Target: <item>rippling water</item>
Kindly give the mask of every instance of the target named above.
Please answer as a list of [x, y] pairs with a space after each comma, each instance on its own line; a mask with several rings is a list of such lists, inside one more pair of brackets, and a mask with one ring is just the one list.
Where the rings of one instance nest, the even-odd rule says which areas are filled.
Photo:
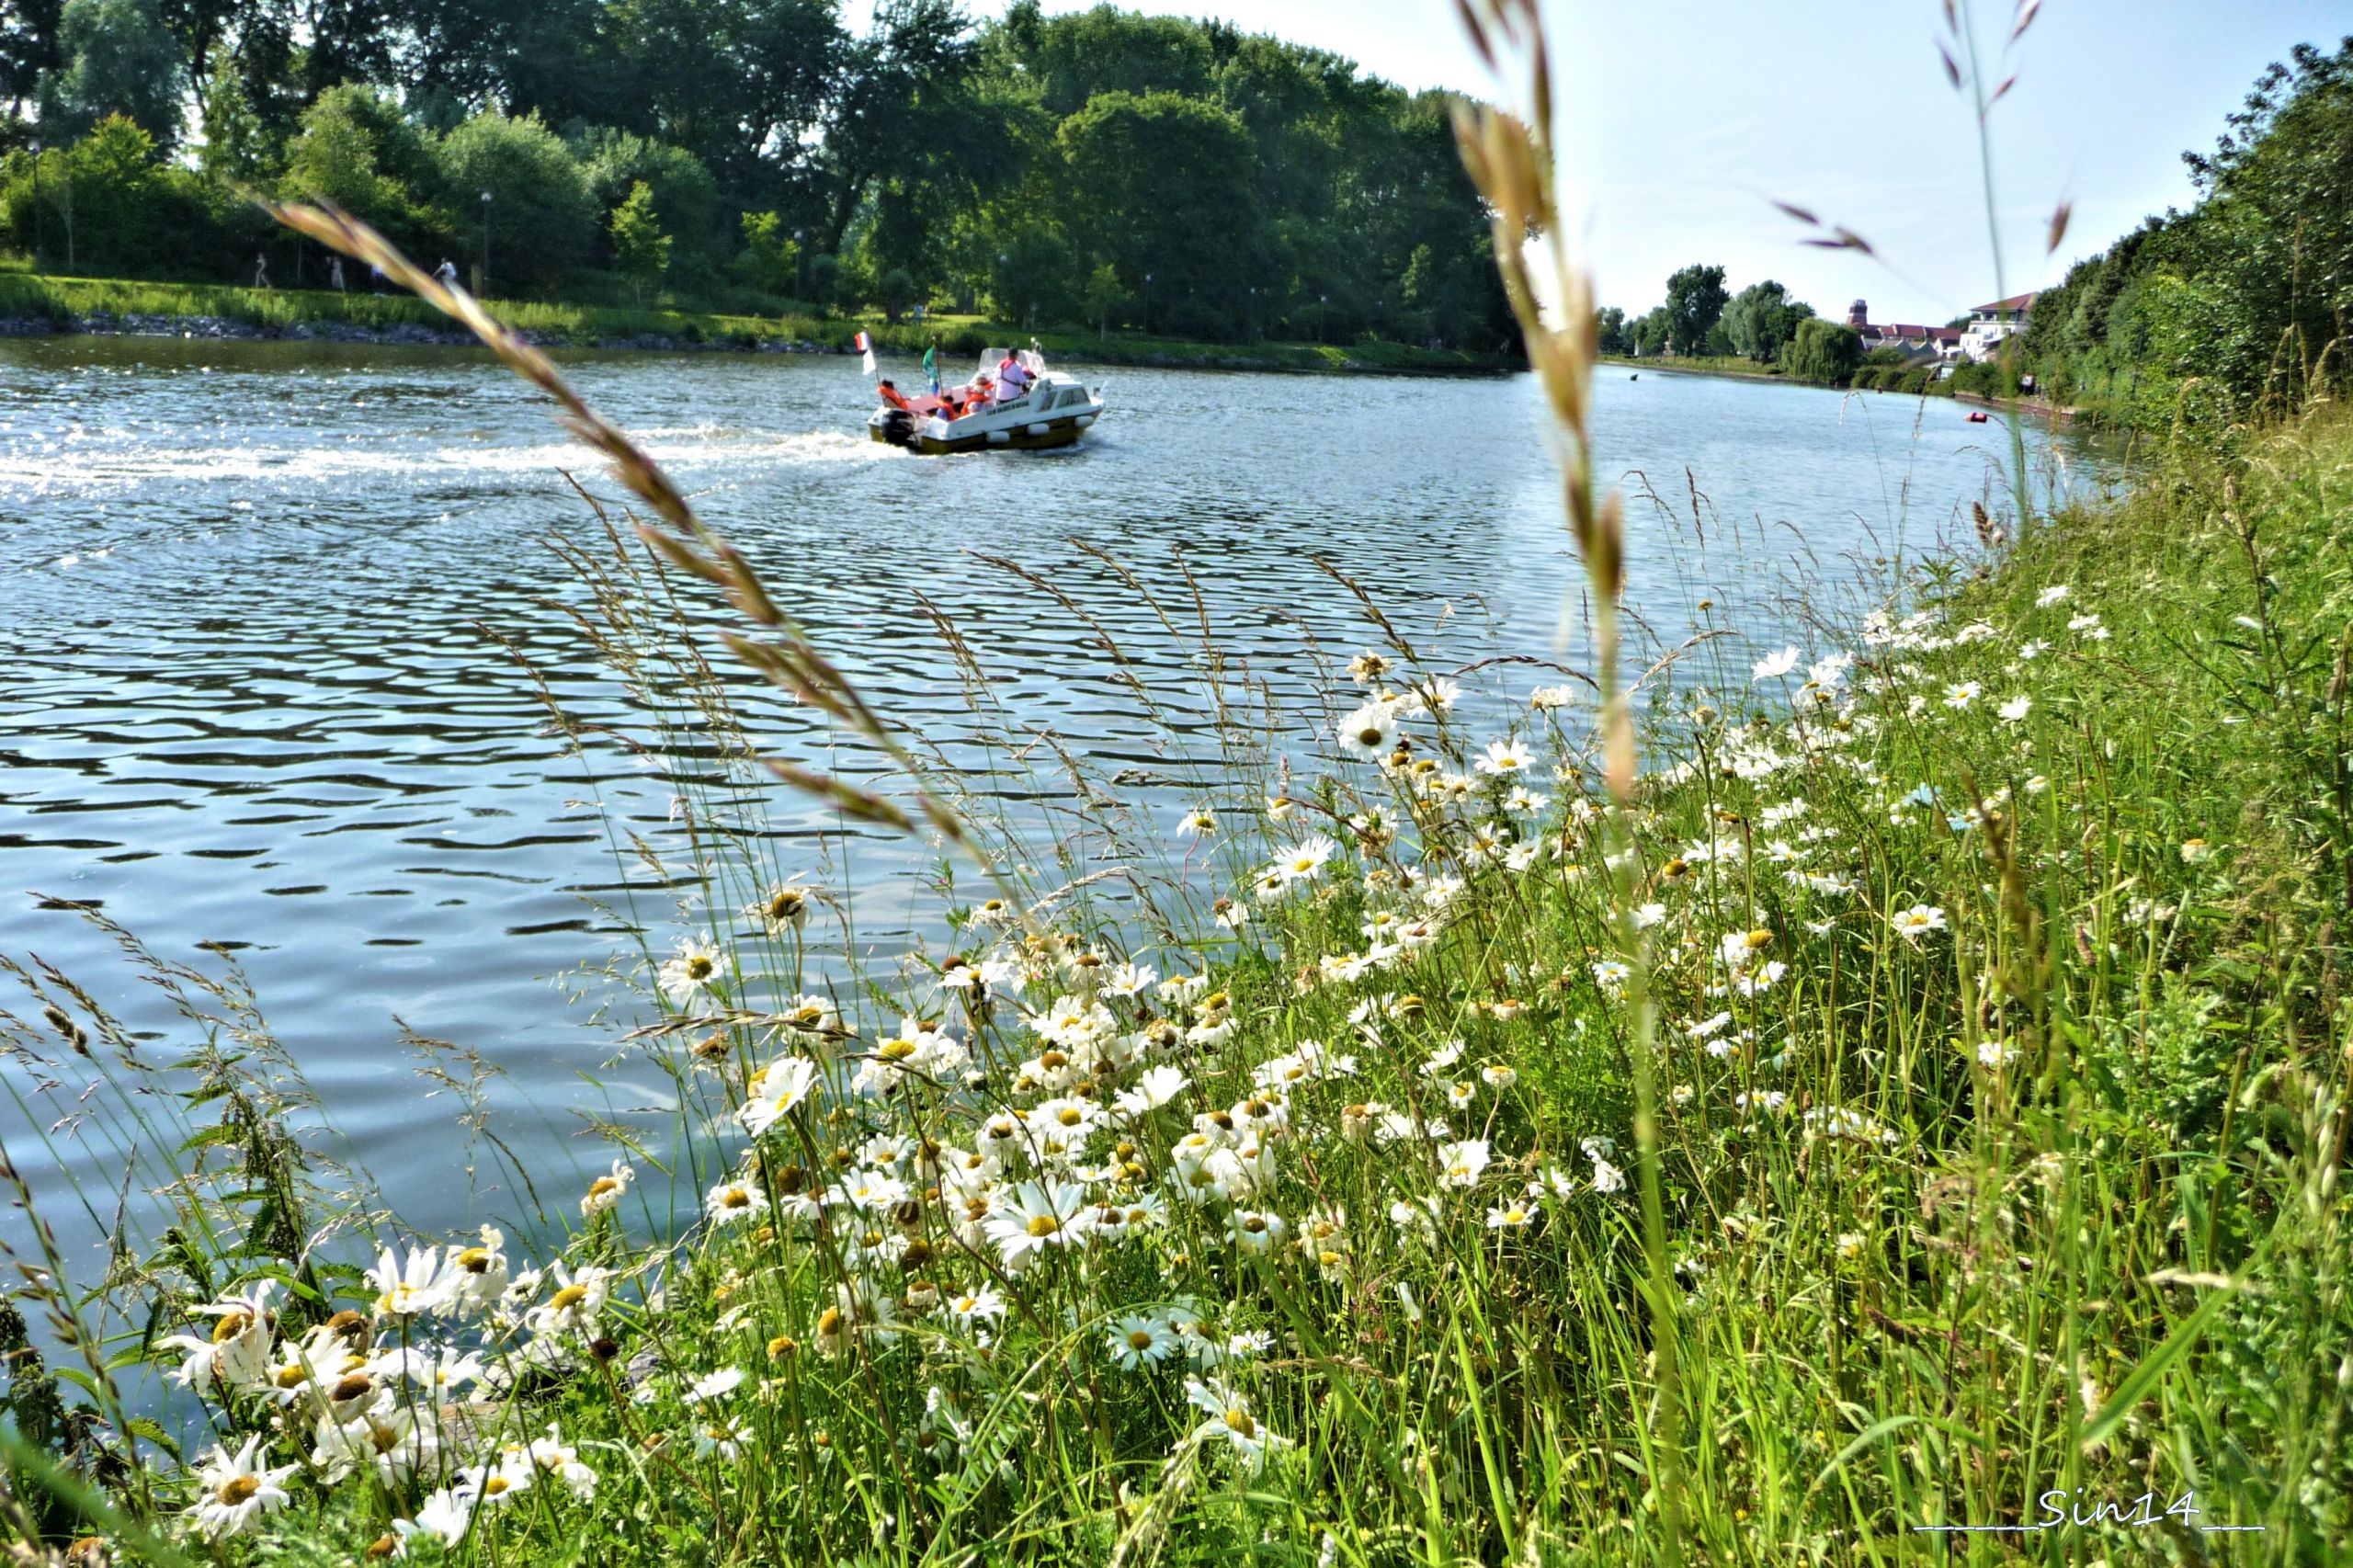
[[[97, 903], [173, 960], [211, 941], [237, 950], [274, 1025], [393, 1199], [427, 1224], [461, 1217], [433, 1140], [403, 1136], [438, 1119], [392, 1022], [478, 1048], [507, 1074], [509, 1131], [525, 1148], [554, 1149], [616, 1031], [551, 980], [634, 949], [600, 906], [625, 883], [592, 798], [650, 835], [670, 822], [670, 781], [620, 760], [584, 767], [561, 745], [514, 643], [577, 714], [619, 716], [624, 698], [558, 603], [585, 597], [551, 539], [594, 546], [602, 531], [560, 471], [610, 492], [535, 400], [478, 354], [312, 345], [70, 339], [0, 342], [0, 951], [41, 954], [153, 1028], [155, 1015], [102, 935], [16, 890]], [[884, 709], [956, 756], [971, 724], [954, 666], [920, 607], [928, 600], [976, 647], [1008, 708], [1104, 758], [1154, 761], [1153, 732], [1080, 623], [986, 556], [1046, 574], [1103, 616], [1150, 681], [1181, 684], [1189, 657], [1075, 540], [1108, 551], [1174, 604], [1197, 585], [1218, 639], [1282, 683], [1305, 681], [1309, 639], [1343, 660], [1366, 636], [1353, 603], [1311, 554], [1358, 576], [1415, 635], [1466, 659], [1501, 651], [1549, 656], [1570, 577], [1539, 395], [1529, 380], [1328, 379], [1116, 369], [1104, 376], [1114, 414], [1074, 452], [922, 460], [864, 442], [865, 381], [845, 358], [575, 356], [567, 369], [593, 403], [639, 437]], [[1605, 374], [1595, 417], [1605, 472], [1635, 492], [1630, 601], [1668, 643], [1688, 631], [1694, 600], [1715, 597], [1762, 637], [1789, 577], [1828, 583], [1848, 560], [1919, 549], [2000, 484], [2000, 434], [1915, 403], [1693, 378]], [[823, 818], [790, 804], [779, 811], [779, 866], [814, 865]], [[814, 744], [805, 710], [752, 697], [760, 738], [791, 748]], [[908, 899], [877, 898], [860, 937], [889, 947]]]

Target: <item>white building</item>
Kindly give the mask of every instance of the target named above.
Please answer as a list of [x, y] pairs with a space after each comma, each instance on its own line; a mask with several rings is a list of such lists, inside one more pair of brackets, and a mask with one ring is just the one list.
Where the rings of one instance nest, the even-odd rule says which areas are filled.
[[1972, 308], [1968, 326], [1962, 332], [1962, 352], [1972, 361], [1984, 361], [1996, 358], [2003, 341], [2025, 329], [2037, 294], [2032, 291]]

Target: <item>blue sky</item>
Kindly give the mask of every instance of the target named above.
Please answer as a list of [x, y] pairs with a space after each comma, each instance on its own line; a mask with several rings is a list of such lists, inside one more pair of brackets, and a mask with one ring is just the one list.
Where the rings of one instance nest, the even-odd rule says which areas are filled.
[[[1972, 114], [1948, 85], [1934, 46], [1942, 29], [1938, 0], [1548, 0], [1569, 146], [1566, 182], [1601, 299], [1638, 311], [1658, 301], [1666, 274], [1690, 261], [1725, 264], [1733, 288], [1772, 276], [1829, 314], [1864, 296], [1874, 320], [1940, 322], [1995, 295]], [[2100, 249], [2149, 213], [2192, 199], [2180, 153], [2210, 146], [2259, 71], [2301, 40], [2330, 47], [2353, 28], [2353, 7], [2336, 0], [2048, 0], [2007, 63], [2018, 83], [1994, 111], [1991, 134], [2008, 290], [2055, 281], [2069, 259]], [[1217, 17], [1353, 57], [1369, 71], [1409, 86], [1492, 90], [1447, 0], [1126, 0], [1128, 9]], [[1778, 197], [1863, 233], [1884, 259], [1805, 248], [1797, 227], [1768, 204]], [[2045, 225], [2062, 199], [2074, 202], [2072, 227], [2056, 258], [2044, 259]], [[2006, 31], [2011, 0], [1977, 0], [1981, 35], [1995, 44]], [[1087, 9], [1094, 0], [1043, 0], [1050, 14]], [[976, 16], [1001, 13], [1004, 0], [966, 0]]]

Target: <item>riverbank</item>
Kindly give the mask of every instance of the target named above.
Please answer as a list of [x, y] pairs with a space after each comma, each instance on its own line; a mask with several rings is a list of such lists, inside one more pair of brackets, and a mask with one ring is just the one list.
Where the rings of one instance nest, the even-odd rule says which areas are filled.
[[[1326, 345], [1287, 343], [1214, 344], [1127, 334], [1029, 333], [998, 324], [963, 320], [934, 324], [810, 316], [760, 316], [493, 300], [486, 304], [493, 314], [535, 346], [665, 352], [848, 353], [855, 334], [865, 330], [884, 356], [915, 357], [936, 345], [949, 372], [961, 375], [985, 347], [1038, 340], [1051, 358], [1064, 362], [1246, 371], [1412, 374], [1491, 374], [1521, 368], [1510, 358], [1380, 342]], [[476, 341], [422, 302], [404, 295], [168, 284], [0, 273], [0, 335], [96, 335], [318, 341], [363, 344], [472, 346]]]
[[1726, 379], [1776, 381], [1792, 385], [1809, 384], [1792, 381], [1773, 366], [1761, 366], [1742, 358], [1666, 358], [1659, 357], [1601, 356], [1600, 363], [1638, 372], [1651, 371], [1665, 374], [1712, 376]]
[[[1636, 809], [1614, 822], [1588, 743], [1585, 688], [1518, 671], [1515, 721], [1476, 734], [1444, 718], [1469, 667], [1422, 668], [1394, 619], [1302, 710], [1261, 712], [1185, 673], [1159, 690], [1115, 642], [1140, 599], [1118, 573], [1065, 598], [1171, 756], [1216, 755], [1175, 844], [1128, 851], [1155, 820], [1123, 801], [1132, 769], [1051, 756], [973, 667], [972, 720], [1003, 764], [967, 778], [894, 754], [933, 793], [891, 799], [790, 766], [833, 812], [983, 844], [1008, 786], [1062, 801], [1070, 842], [890, 890], [944, 906], [954, 945], [827, 989], [802, 976], [837, 890], [774, 884], [761, 791], [720, 770], [707, 734], [736, 733], [710, 623], [851, 726], [866, 716], [779, 610], [799, 588], [684, 530], [662, 535], [675, 580], [608, 585], [615, 654], [661, 652], [697, 767], [665, 767], [709, 853], [710, 931], [643, 967], [663, 1026], [613, 1043], [677, 1110], [676, 1143], [615, 1137], [609, 1171], [494, 1229], [446, 1239], [369, 1221], [373, 1278], [336, 1271], [339, 1174], [304, 1164], [317, 1118], [276, 1101], [300, 1072], [260, 1030], [131, 1044], [60, 987], [0, 1017], [0, 1043], [156, 1160], [224, 1161], [170, 1192], [191, 1212], [84, 1335], [94, 1374], [68, 1388], [10, 1342], [16, 1422], [128, 1511], [85, 1512], [87, 1493], [38, 1493], [49, 1530], [206, 1529], [214, 1561], [337, 1560], [399, 1547], [456, 1563], [843, 1561], [886, 1545], [892, 1561], [1536, 1561], [1574, 1541], [1595, 1562], [1898, 1559], [1920, 1528], [2020, 1528], [2042, 1494], [2177, 1498], [2286, 1562], [2322, 1561], [2353, 1513], [2338, 1370], [2353, 1349], [2353, 1235], [2341, 1200], [2350, 1062], [2341, 1048], [2353, 810], [2335, 737], [2348, 721], [2341, 531], [2353, 501], [2353, 426], [2274, 430], [2226, 459], [2185, 449], [2122, 507], [2036, 519], [2012, 554], [1889, 588], [1890, 609], [1758, 661], [1699, 642], [1661, 702]], [[143, 1415], [107, 1405], [108, 1322], [178, 1372], [211, 1415], [187, 1468], [124, 1460]], [[410, 1129], [462, 1164], [487, 1120]], [[1108, 842], [1127, 880], [1099, 906], [1082, 854]], [[1643, 1175], [1655, 1176], [1662, 1256], [1645, 1257]], [[2114, 1523], [2079, 1528], [2112, 1557], [2147, 1539]], [[1637, 1119], [1636, 1070], [1656, 1074], [1657, 1135]], [[42, 1305], [74, 1311], [66, 1281], [34, 1276]]]
[[[2092, 419], [2088, 411], [2023, 398], [2000, 398], [1953, 389], [1948, 380], [1928, 379], [1921, 387], [1910, 389], [1881, 384], [1865, 384], [1859, 371], [1855, 384], [1837, 390], [1917, 398], [1923, 396], [1942, 399], [2006, 415], [2013, 412], [2041, 424], [2063, 426]], [[1672, 358], [1604, 356], [1602, 363], [1639, 372], [1698, 376], [1800, 386], [1817, 385], [1785, 376], [1777, 367], [1760, 366], [1741, 358]]]

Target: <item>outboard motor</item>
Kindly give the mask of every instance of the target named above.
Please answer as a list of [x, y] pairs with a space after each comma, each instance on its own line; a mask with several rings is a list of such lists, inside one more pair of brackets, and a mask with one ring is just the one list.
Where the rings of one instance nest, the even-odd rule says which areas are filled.
[[883, 438], [890, 444], [911, 449], [915, 444], [915, 428], [914, 417], [910, 411], [893, 408], [885, 415], [882, 428]]

